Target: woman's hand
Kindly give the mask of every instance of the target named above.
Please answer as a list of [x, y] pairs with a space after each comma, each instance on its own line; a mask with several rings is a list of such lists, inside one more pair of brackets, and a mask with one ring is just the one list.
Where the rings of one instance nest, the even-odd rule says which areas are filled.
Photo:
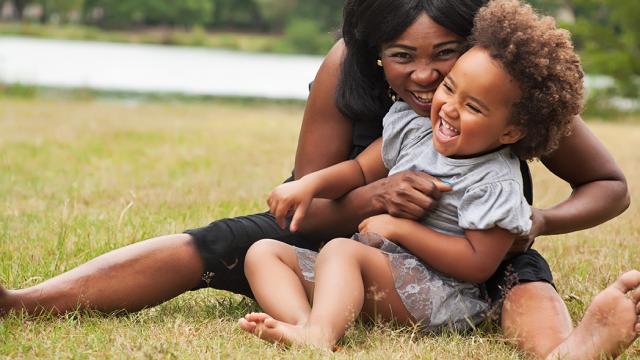
[[275, 217], [277, 223], [283, 230], [286, 226], [286, 218], [293, 212], [293, 216], [290, 225], [290, 231], [295, 232], [298, 228], [298, 224], [304, 217], [307, 209], [314, 195], [313, 189], [302, 181], [298, 180], [282, 184], [275, 188], [269, 195], [267, 202], [271, 212]]
[[372, 197], [373, 202], [380, 210], [393, 216], [407, 219], [416, 220], [423, 218], [426, 214], [436, 206], [442, 192], [451, 191], [451, 186], [445, 184], [439, 180], [423, 172], [411, 171], [404, 171], [382, 179], [376, 182], [377, 187]]
[[545, 223], [544, 214], [542, 210], [532, 207], [531, 208], [532, 213], [531, 217], [532, 225], [530, 230], [528, 234], [516, 238], [512, 246], [508, 252], [507, 257], [517, 254], [525, 252], [531, 245], [535, 240], [536, 237], [544, 234], [545, 230]]
[[399, 226], [399, 222], [406, 220], [396, 218], [388, 214], [383, 214], [379, 215], [373, 216], [363, 220], [359, 225], [357, 230], [361, 233], [375, 233], [391, 241], [393, 241], [394, 236], [396, 228]]

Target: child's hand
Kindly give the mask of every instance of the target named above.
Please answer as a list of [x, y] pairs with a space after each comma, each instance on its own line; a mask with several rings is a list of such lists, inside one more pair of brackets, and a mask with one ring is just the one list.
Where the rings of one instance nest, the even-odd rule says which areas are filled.
[[384, 214], [371, 217], [364, 220], [359, 224], [358, 229], [360, 233], [375, 233], [386, 238], [391, 241], [394, 237], [394, 231], [398, 223], [401, 219], [396, 218], [388, 214]]
[[310, 188], [302, 182], [298, 180], [282, 184], [275, 188], [269, 195], [267, 202], [271, 212], [275, 217], [277, 223], [283, 230], [286, 226], [286, 218], [292, 213], [294, 214], [289, 227], [292, 232], [297, 231], [299, 222], [304, 218], [307, 209], [314, 195]]

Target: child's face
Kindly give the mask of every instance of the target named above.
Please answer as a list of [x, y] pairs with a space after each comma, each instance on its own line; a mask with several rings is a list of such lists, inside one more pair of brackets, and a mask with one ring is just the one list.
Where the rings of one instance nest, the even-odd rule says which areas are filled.
[[520, 92], [517, 84], [507, 72], [502, 69], [498, 63], [494, 61], [484, 49], [472, 48], [459, 59], [435, 92], [431, 114], [431, 119], [433, 130], [433, 144], [437, 151], [446, 156], [469, 156], [493, 150], [501, 145], [514, 143], [522, 137], [522, 130], [510, 124], [511, 106], [519, 100]]

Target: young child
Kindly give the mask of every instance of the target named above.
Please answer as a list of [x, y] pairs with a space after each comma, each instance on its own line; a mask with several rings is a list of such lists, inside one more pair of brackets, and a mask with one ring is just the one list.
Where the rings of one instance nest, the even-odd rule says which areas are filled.
[[[411, 169], [423, 171], [451, 185], [451, 190], [443, 193], [436, 209], [420, 222], [383, 215], [364, 220], [353, 239], [333, 239], [318, 253], [269, 240], [262, 240], [251, 247], [245, 261], [245, 272], [257, 301], [267, 314], [249, 314], [239, 321], [242, 328], [266, 340], [294, 344], [307, 344], [330, 349], [343, 334], [351, 321], [360, 314], [408, 323], [416, 323], [428, 329], [437, 329], [446, 326], [462, 329], [477, 323], [488, 307], [480, 286], [496, 269], [517, 236], [527, 234], [531, 226], [531, 210], [523, 196], [519, 159], [530, 159], [549, 153], [567, 131], [571, 117], [580, 112], [582, 100], [582, 70], [567, 33], [556, 28], [552, 19], [539, 17], [530, 7], [515, 0], [494, 0], [477, 14], [471, 42], [473, 47], [460, 58], [433, 95], [430, 118], [418, 116], [420, 102], [432, 95], [414, 90], [407, 101], [397, 101], [383, 120], [383, 139], [356, 159], [341, 163], [279, 186], [270, 195], [268, 204], [280, 223], [295, 209], [290, 227], [294, 231], [313, 197], [336, 198], [357, 187], [393, 173]], [[383, 48], [381, 66], [393, 68], [394, 49]], [[408, 96], [404, 88], [392, 88], [396, 93]]]

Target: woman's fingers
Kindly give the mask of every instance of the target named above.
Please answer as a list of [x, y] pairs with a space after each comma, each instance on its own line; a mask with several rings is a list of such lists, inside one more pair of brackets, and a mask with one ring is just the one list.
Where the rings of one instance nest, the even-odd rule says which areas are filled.
[[406, 199], [396, 198], [389, 203], [387, 207], [387, 213], [393, 216], [415, 220], [419, 219], [425, 216], [428, 210], [423, 206], [417, 205], [410, 200]]

